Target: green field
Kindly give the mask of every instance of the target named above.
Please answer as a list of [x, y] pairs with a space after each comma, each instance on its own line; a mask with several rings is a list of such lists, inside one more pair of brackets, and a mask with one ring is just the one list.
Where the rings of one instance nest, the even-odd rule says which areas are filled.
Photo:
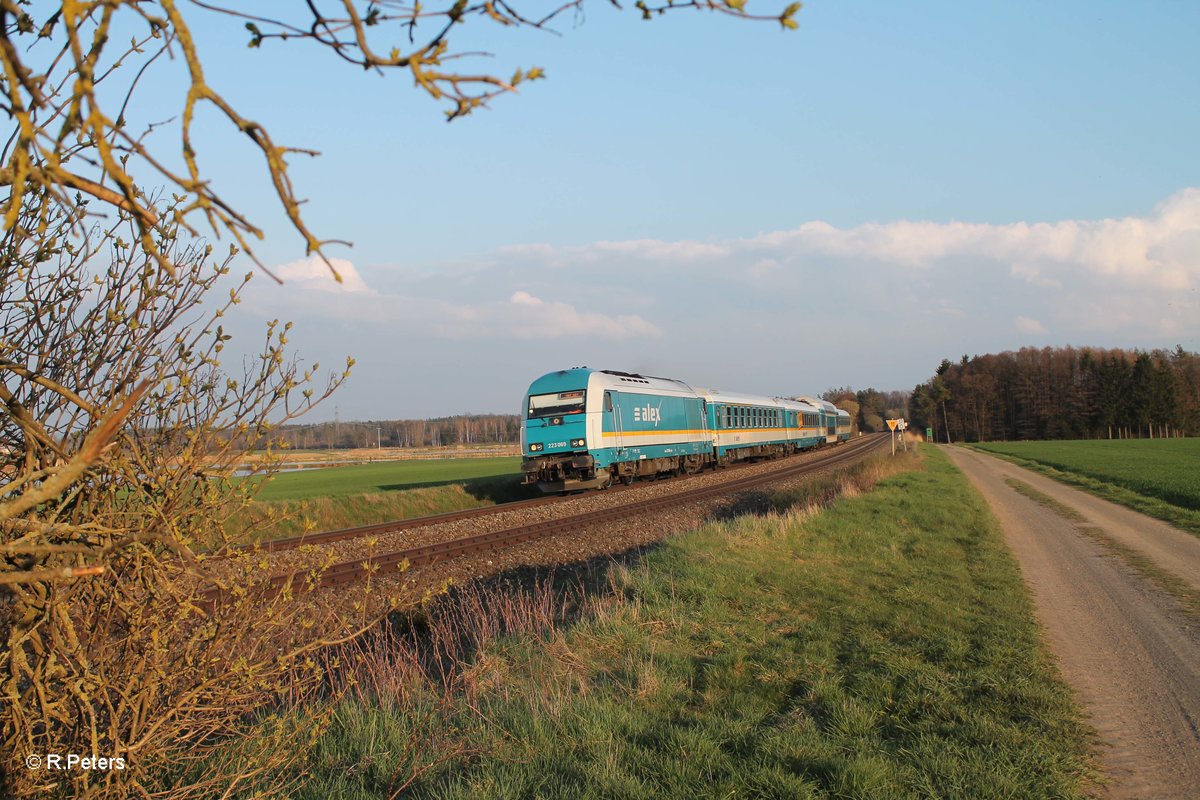
[[273, 539], [313, 531], [333, 530], [491, 505], [541, 495], [535, 488], [520, 484], [520, 457], [390, 461], [371, 464], [316, 468], [280, 473], [266, 481], [251, 508], [230, 523], [228, 530], [249, 540]]
[[975, 444], [970, 446], [1006, 457], [1042, 473], [1169, 522], [1192, 532], [1200, 533], [1200, 438], [1183, 439], [1129, 440], [1040, 441]]
[[517, 482], [520, 475], [520, 457], [500, 457], [433, 460], [403, 460], [357, 465], [315, 468], [280, 473], [269, 479], [258, 496], [259, 501], [297, 500], [314, 498], [397, 491], [475, 481], [480, 479], [510, 476]]
[[[307, 776], [294, 797], [379, 798], [404, 786], [404, 796], [431, 798], [785, 797], [790, 798], [1081, 798], [1089, 787], [1088, 732], [1047, 654], [1021, 577], [985, 504], [941, 454], [926, 447], [925, 464], [876, 485], [850, 481], [849, 495], [818, 514], [808, 504], [831, 493], [826, 486], [763, 497], [757, 512], [675, 537], [633, 564], [602, 566], [569, 621], [538, 616], [549, 605], [537, 587], [451, 603], [448, 618], [430, 617], [428, 627], [453, 634], [435, 641], [471, 643], [421, 660], [417, 643], [392, 640], [346, 678], [352, 693], [335, 705], [314, 749], [286, 774]], [[414, 669], [418, 663], [453, 666], [451, 673]], [[300, 706], [315, 713], [319, 701]]]

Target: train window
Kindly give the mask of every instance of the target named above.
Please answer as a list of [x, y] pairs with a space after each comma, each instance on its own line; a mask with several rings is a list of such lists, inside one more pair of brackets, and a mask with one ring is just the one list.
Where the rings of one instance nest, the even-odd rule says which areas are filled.
[[584, 390], [569, 391], [528, 396], [528, 418], [533, 419], [581, 413], [584, 411], [586, 394]]
[[613, 406], [612, 395], [610, 391], [604, 391], [604, 412], [613, 412]]

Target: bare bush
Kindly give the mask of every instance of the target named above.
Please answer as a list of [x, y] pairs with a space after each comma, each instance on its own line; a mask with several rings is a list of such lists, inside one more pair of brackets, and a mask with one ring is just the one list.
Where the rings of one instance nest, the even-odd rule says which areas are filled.
[[[316, 663], [300, 658], [311, 649], [353, 631], [286, 595], [267, 600], [255, 552], [230, 550], [245, 530], [223, 523], [245, 509], [258, 483], [233, 477], [241, 447], [270, 445], [270, 432], [337, 388], [345, 372], [314, 388], [316, 365], [304, 370], [286, 355], [288, 325], [270, 324], [259, 352], [230, 373], [219, 359], [229, 337], [219, 323], [243, 283], [229, 280], [229, 256], [214, 260], [210, 249], [179, 239], [173, 227], [163, 228], [156, 246], [173, 261], [171, 274], [131, 242], [138, 229], [128, 214], [107, 228], [93, 227], [76, 236], [85, 209], [80, 206], [29, 209], [23, 219], [33, 226], [50, 223], [42, 237], [9, 236], [0, 257], [0, 398], [5, 406], [0, 421], [0, 634], [3, 638], [2, 762], [9, 791], [20, 797], [54, 784], [79, 796], [149, 796], [167, 787], [180, 796], [234, 783], [248, 767], [230, 764], [231, 773], [206, 776], [209, 784], [171, 785], [183, 765], [273, 696], [320, 677]], [[25, 769], [26, 755], [53, 753], [123, 757], [125, 770], [53, 772]], [[217, 558], [239, 562], [229, 596], [214, 609], [201, 602], [209, 565]], [[225, 282], [232, 284], [224, 307], [204, 308], [200, 301]]]

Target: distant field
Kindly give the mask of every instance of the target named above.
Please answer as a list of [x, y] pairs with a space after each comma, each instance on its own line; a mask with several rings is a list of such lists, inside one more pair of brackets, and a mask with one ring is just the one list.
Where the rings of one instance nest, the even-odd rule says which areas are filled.
[[[249, 512], [234, 519], [226, 530], [248, 533], [250, 539], [272, 539], [313, 530], [330, 530], [474, 508], [539, 495], [536, 489], [520, 484], [519, 457], [397, 461], [309, 469], [278, 474], [266, 482]], [[260, 512], [269, 512], [271, 521], [262, 521]]]
[[975, 445], [984, 450], [1014, 456], [1123, 487], [1146, 496], [1156, 498], [1185, 509], [1200, 510], [1200, 439], [1054, 441], [1036, 442], [990, 443]]
[[399, 491], [501, 476], [512, 476], [515, 482], [519, 474], [520, 458], [515, 457], [401, 461], [323, 468], [281, 473], [270, 479], [257, 497], [262, 501], [293, 500]]

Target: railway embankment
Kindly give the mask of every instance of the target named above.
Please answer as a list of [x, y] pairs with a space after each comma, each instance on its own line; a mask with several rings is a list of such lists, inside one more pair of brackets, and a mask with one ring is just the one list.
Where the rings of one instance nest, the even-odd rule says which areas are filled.
[[326, 723], [289, 774], [306, 776], [296, 797], [376, 798], [401, 790], [409, 797], [832, 796], [1079, 797], [1088, 789], [1087, 731], [1042, 642], [1018, 570], [981, 498], [939, 454], [884, 459], [754, 493], [661, 544], [571, 569], [548, 567], [510, 572], [487, 583], [466, 585], [415, 622], [416, 634], [391, 626], [331, 657], [330, 681], [344, 690], [339, 699], [301, 698], [297, 708], [320, 708]]

